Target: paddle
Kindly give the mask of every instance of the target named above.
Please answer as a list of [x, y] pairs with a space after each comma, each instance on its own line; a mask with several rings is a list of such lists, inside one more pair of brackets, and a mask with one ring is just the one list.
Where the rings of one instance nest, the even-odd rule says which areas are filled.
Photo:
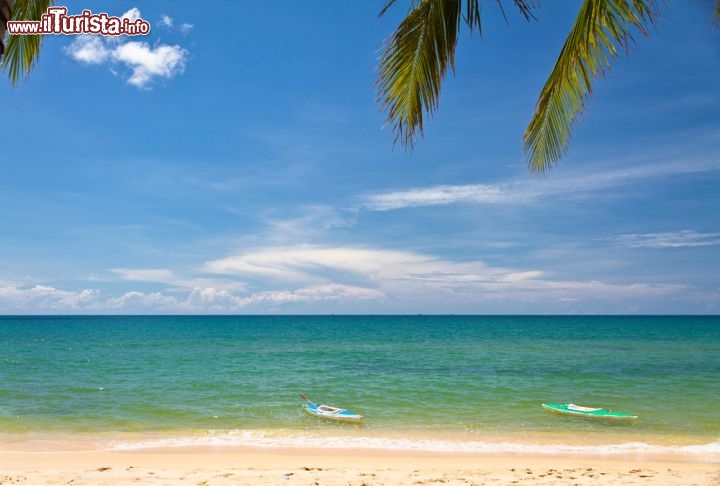
[[313, 402], [305, 395], [302, 392], [298, 395], [300, 395], [301, 399], [310, 404], [314, 406], [318, 406]]

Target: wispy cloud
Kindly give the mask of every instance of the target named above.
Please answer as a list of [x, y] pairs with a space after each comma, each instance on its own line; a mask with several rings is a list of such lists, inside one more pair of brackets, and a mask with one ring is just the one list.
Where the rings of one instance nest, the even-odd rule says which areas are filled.
[[175, 282], [179, 278], [175, 276], [173, 272], [167, 269], [133, 269], [117, 268], [110, 271], [117, 275], [123, 280], [134, 281], [159, 282]]
[[402, 268], [414, 268], [415, 272], [429, 271], [435, 258], [411, 252], [396, 250], [383, 250], [348, 247], [324, 247], [307, 245], [303, 246], [265, 248], [222, 259], [207, 262], [202, 269], [210, 273], [227, 274], [254, 277], [260, 277], [277, 282], [287, 282], [310, 283], [330, 280], [338, 272], [367, 279], [381, 280], [386, 277], [397, 278], [399, 274], [408, 274]]
[[612, 237], [611, 240], [621, 245], [633, 248], [652, 248], [656, 249], [698, 247], [720, 245], [720, 233], [716, 232], [712, 233], [703, 233], [691, 230], [682, 230], [684, 231], [655, 233], [633, 234], [625, 234]]
[[[162, 14], [159, 21], [159, 25], [160, 25], [168, 29], [172, 29], [175, 25], [175, 19], [166, 14]], [[183, 34], [187, 34], [195, 25], [185, 22], [183, 22], [177, 26], [177, 30]]]
[[214, 288], [225, 291], [241, 292], [245, 292], [247, 288], [246, 284], [237, 280], [202, 278], [197, 277], [191, 278], [178, 276], [169, 269], [138, 269], [116, 268], [109, 271], [115, 276], [123, 281], [132, 282], [137, 282], [158, 283], [166, 285], [170, 290], [181, 291], [193, 290], [197, 288]]
[[317, 237], [321, 237], [328, 231], [332, 229], [353, 226], [354, 220], [347, 213], [343, 213], [330, 206], [322, 205], [303, 205], [281, 214], [274, 212], [263, 217], [263, 223], [266, 227], [264, 239], [275, 244], [280, 244], [290, 242], [294, 243], [311, 240]]
[[168, 27], [172, 27], [174, 23], [174, 20], [169, 16], [165, 14], [162, 14], [159, 22], [161, 26]]
[[[127, 83], [139, 88], [148, 88], [158, 79], [169, 79], [183, 73], [189, 56], [189, 51], [178, 45], [159, 44], [152, 46], [146, 42], [136, 41], [127, 41], [95, 35], [80, 35], [64, 50], [73, 59], [82, 64], [91, 65], [99, 65], [108, 64], [112, 72], [116, 72], [116, 67], [121, 66], [130, 70], [130, 74], [127, 79]], [[133, 20], [141, 17], [141, 13], [137, 8], [133, 8], [121, 16]], [[172, 19], [164, 15], [160, 24], [172, 26]]]
[[716, 171], [720, 169], [716, 161], [699, 160], [695, 162], [671, 163], [644, 165], [628, 168], [611, 170], [582, 175], [559, 177], [542, 180], [526, 180], [514, 182], [490, 184], [440, 185], [368, 194], [359, 197], [353, 210], [386, 211], [416, 207], [445, 205], [463, 203], [495, 205], [500, 204], [524, 204], [545, 198], [596, 194], [597, 191], [635, 182], [644, 179], [699, 172]]
[[363, 288], [372, 289], [391, 299], [432, 302], [480, 302], [490, 300], [512, 301], [517, 299], [525, 301], [542, 301], [546, 299], [581, 300], [656, 295], [678, 291], [681, 287], [673, 285], [638, 283], [612, 284], [595, 281], [575, 281], [557, 280], [542, 270], [493, 267], [477, 260], [455, 261], [410, 251], [348, 247], [328, 247], [306, 246], [266, 248], [206, 263], [203, 268], [206, 272], [264, 279], [266, 285], [278, 285], [302, 287], [331, 284], [348, 285], [359, 285]]
[[64, 291], [47, 285], [0, 283], [0, 311], [7, 313], [98, 312], [121, 313], [205, 313], [313, 311], [326, 304], [332, 309], [349, 303], [354, 310], [367, 303], [377, 312], [411, 309], [415, 312], [444, 312], [465, 311], [482, 312], [490, 307], [519, 309], [518, 305], [529, 305], [534, 312], [571, 310], [577, 311], [600, 302], [604, 307], [609, 302], [632, 304], [677, 298], [692, 298], [688, 288], [682, 285], [644, 282], [611, 283], [593, 280], [581, 281], [555, 278], [552, 274], [542, 269], [491, 266], [477, 260], [454, 260], [412, 251], [344, 246], [266, 247], [207, 262], [188, 276], [180, 276], [167, 269], [113, 269], [112, 274], [123, 282], [158, 283], [166, 288], [151, 291], [127, 290], [120, 295], [103, 297], [99, 290]]

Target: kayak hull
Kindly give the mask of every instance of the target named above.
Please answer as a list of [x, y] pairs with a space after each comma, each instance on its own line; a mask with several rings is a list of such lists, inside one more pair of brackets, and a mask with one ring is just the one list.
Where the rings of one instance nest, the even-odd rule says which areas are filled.
[[563, 404], [543, 403], [542, 407], [550, 412], [584, 418], [591, 419], [614, 421], [632, 421], [637, 420], [638, 416], [622, 412], [618, 412], [606, 409], [580, 406], [573, 404]]
[[362, 415], [342, 409], [325, 405], [316, 405], [312, 403], [305, 403], [303, 406], [303, 411], [308, 414], [318, 418], [340, 422], [351, 423], [358, 423], [362, 422], [364, 418]]

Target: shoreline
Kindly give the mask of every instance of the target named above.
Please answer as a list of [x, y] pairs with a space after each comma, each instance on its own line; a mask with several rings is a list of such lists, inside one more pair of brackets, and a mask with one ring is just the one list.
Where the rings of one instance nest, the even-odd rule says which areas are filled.
[[233, 449], [208, 447], [196, 448], [183, 448], [127, 451], [86, 451], [24, 452], [0, 451], [0, 484], [90, 484], [101, 485], [138, 483], [147, 484], [248, 484], [327, 485], [486, 484], [505, 484], [548, 485], [683, 484], [705, 486], [720, 483], [720, 464], [689, 462], [676, 457], [638, 459], [625, 457], [610, 458], [585, 456], [514, 454], [484, 454], [418, 453], [402, 451], [374, 451], [353, 449], [331, 450], [312, 448], [264, 448], [242, 447]]
[[10, 433], [0, 433], [0, 452], [68, 452], [77, 451], [124, 452], [200, 450], [220, 450], [255, 449], [259, 451], [292, 450], [296, 449], [365, 451], [372, 453], [483, 455], [570, 455], [580, 457], [620, 457], [628, 455], [654, 457], [682, 457], [684, 461], [697, 462], [720, 461], [720, 438], [708, 435], [699, 436], [648, 434], [628, 434], [606, 431], [579, 432], [533, 431], [507, 433], [461, 434], [434, 431], [408, 432], [354, 428], [212, 430], [136, 431], [116, 431], [74, 432], [66, 431]]

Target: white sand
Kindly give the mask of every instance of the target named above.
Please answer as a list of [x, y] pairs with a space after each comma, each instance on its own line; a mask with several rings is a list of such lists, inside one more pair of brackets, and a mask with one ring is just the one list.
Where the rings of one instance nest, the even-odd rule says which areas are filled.
[[720, 486], [720, 461], [713, 463], [684, 462], [677, 459], [662, 460], [610, 459], [605, 458], [513, 455], [486, 455], [412, 454], [390, 451], [344, 450], [336, 452], [317, 449], [215, 449], [206, 447], [198, 449], [176, 449], [123, 452], [96, 451], [24, 452], [0, 452], [0, 484], [54, 485], [59, 484], [86, 485], [146, 484], [153, 485], [183, 484], [204, 485], [403, 485], [514, 485], [681, 485]]

